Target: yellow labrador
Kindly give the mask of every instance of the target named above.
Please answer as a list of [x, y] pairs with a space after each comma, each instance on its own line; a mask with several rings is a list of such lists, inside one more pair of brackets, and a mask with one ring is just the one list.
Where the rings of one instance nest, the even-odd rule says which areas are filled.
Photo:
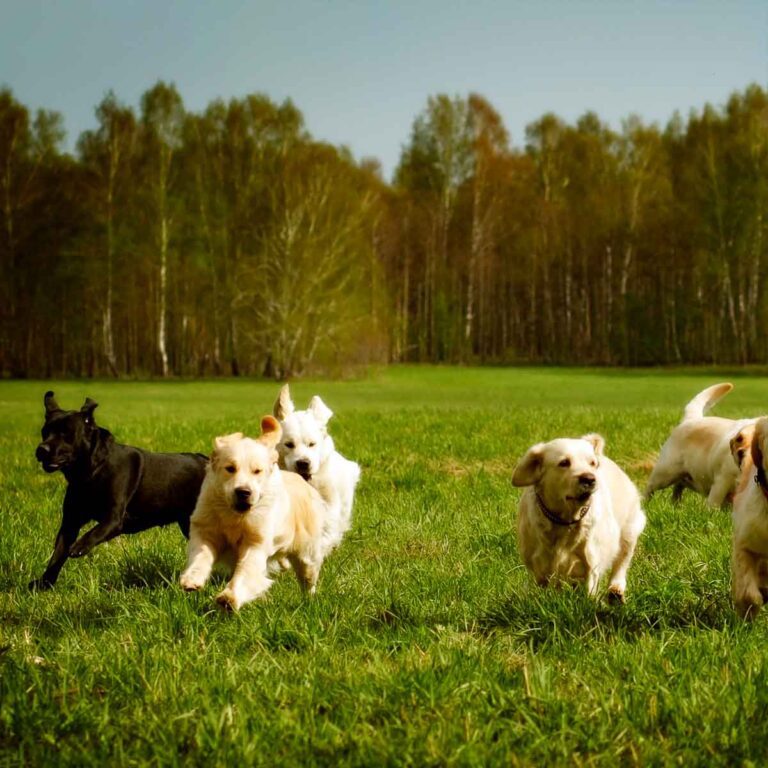
[[315, 490], [298, 475], [280, 470], [276, 448], [281, 432], [278, 422], [271, 415], [262, 418], [260, 438], [253, 440], [238, 433], [216, 438], [210, 462], [190, 524], [187, 565], [179, 581], [185, 590], [198, 590], [207, 582], [214, 564], [221, 562], [232, 567], [231, 580], [215, 600], [224, 607], [234, 610], [265, 593], [272, 583], [268, 575], [268, 562], [273, 559], [291, 563], [302, 589], [314, 593], [323, 558], [322, 537], [325, 504]]
[[591, 434], [579, 439], [558, 439], [532, 446], [514, 470], [513, 485], [525, 488], [520, 501], [518, 524], [519, 545], [524, 562], [540, 585], [545, 586], [552, 581], [584, 582], [590, 595], [597, 595], [601, 575], [610, 572], [609, 597], [624, 603], [626, 576], [637, 542], [646, 522], [637, 490], [632, 482], [618, 466], [603, 454], [605, 440], [599, 435]]

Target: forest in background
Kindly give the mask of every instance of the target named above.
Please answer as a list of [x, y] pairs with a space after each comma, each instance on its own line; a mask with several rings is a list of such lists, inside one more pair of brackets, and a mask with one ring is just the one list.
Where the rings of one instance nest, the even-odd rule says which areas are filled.
[[433, 96], [416, 118], [391, 184], [384, 180], [376, 159], [357, 160], [345, 149], [314, 140], [290, 100], [278, 105], [262, 94], [212, 103], [201, 113], [188, 112], [174, 86], [158, 81], [133, 109], [109, 92], [95, 109], [95, 127], [79, 136], [75, 154], [63, 152], [63, 118], [53, 111], [30, 112], [7, 88], [0, 90], [0, 377], [261, 375], [280, 378], [316, 371], [337, 372], [371, 362], [607, 364], [768, 363], [768, 92], [756, 84], [734, 94], [723, 107], [706, 106], [661, 128], [631, 115], [616, 132], [590, 112], [571, 125], [550, 113], [527, 126], [524, 149], [513, 146], [498, 111], [482, 96]]

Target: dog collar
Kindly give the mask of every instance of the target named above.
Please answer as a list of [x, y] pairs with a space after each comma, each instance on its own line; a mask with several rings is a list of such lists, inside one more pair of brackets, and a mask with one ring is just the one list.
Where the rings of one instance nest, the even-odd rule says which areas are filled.
[[578, 525], [584, 518], [591, 508], [591, 499], [583, 506], [579, 509], [575, 518], [571, 520], [565, 520], [547, 508], [539, 494], [535, 491], [535, 495], [539, 508], [546, 518], [556, 525], [565, 526], [569, 526]]
[[762, 466], [758, 467], [758, 468], [754, 477], [754, 481], [758, 486], [762, 492], [765, 498], [768, 499], [768, 481], [766, 477], [765, 471]]

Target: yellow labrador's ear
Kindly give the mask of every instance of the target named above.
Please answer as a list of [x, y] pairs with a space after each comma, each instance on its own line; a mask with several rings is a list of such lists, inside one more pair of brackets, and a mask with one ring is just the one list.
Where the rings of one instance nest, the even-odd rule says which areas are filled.
[[764, 417], [756, 422], [751, 447], [751, 453], [755, 468], [763, 467], [765, 443], [766, 437], [768, 437], [768, 418]]
[[311, 412], [313, 416], [319, 425], [325, 427], [333, 414], [330, 408], [328, 408], [319, 396], [314, 396], [310, 402], [307, 410]]
[[530, 448], [523, 458], [519, 461], [513, 473], [512, 482], [514, 486], [519, 487], [534, 485], [540, 480], [543, 474], [543, 453], [544, 443], [539, 443]]
[[276, 418], [270, 415], [265, 415], [261, 421], [261, 434], [258, 440], [273, 449], [279, 441], [282, 434], [282, 429]]
[[598, 457], [604, 455], [605, 441], [603, 437], [596, 433], [590, 433], [581, 437], [582, 439], [590, 443], [593, 447], [595, 453]]
[[277, 399], [273, 407], [273, 414], [279, 421], [284, 421], [286, 417], [293, 413], [295, 409], [293, 402], [290, 395], [289, 385], [286, 383], [281, 389]]
[[219, 436], [214, 439], [214, 450], [219, 450], [225, 447], [229, 443], [238, 441], [243, 439], [243, 432], [237, 432], [227, 435], [223, 436]]

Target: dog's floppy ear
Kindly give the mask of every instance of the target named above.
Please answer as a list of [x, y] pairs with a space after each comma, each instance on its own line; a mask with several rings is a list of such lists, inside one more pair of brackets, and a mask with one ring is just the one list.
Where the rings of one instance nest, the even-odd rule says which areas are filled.
[[605, 441], [603, 437], [596, 433], [589, 433], [581, 438], [592, 445], [595, 453], [598, 457], [604, 455]]
[[756, 468], [764, 467], [763, 461], [764, 455], [764, 443], [768, 429], [768, 418], [761, 418], [755, 425], [753, 437], [751, 445], [751, 453], [753, 462]]
[[273, 414], [278, 420], [282, 421], [294, 412], [295, 408], [290, 395], [289, 384], [286, 383], [281, 389], [277, 399], [273, 407]]
[[45, 416], [48, 420], [55, 412], [61, 412], [61, 409], [55, 399], [53, 391], [47, 391], [44, 396]]
[[265, 415], [261, 421], [261, 433], [259, 440], [270, 448], [274, 448], [279, 441], [282, 434], [282, 429], [276, 418], [270, 415]]
[[543, 474], [543, 455], [544, 443], [539, 443], [530, 448], [523, 458], [519, 461], [513, 473], [512, 482], [514, 486], [521, 487], [533, 485], [539, 481]]
[[328, 422], [333, 415], [333, 413], [325, 404], [319, 396], [314, 396], [310, 401], [307, 411], [311, 412], [316, 421], [322, 426], [326, 426]]
[[87, 396], [83, 405], [80, 410], [84, 414], [86, 423], [91, 423], [93, 420], [93, 414], [94, 410], [98, 407], [98, 403]]

